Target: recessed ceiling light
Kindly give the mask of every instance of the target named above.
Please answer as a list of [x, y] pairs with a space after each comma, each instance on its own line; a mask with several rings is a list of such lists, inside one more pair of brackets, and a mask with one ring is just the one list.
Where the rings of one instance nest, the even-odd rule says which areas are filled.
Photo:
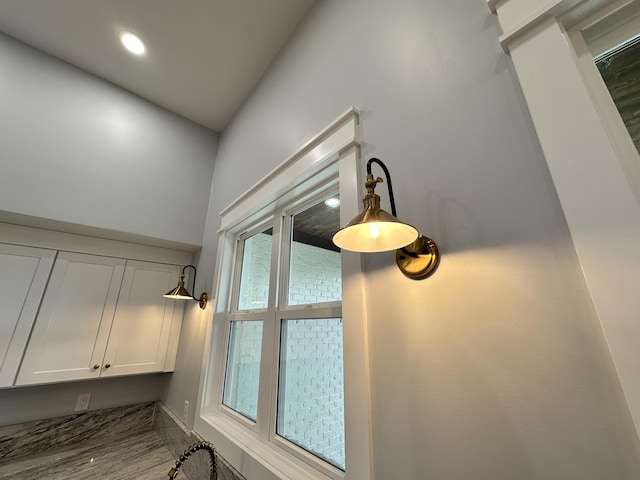
[[120, 33], [120, 38], [121, 42], [127, 50], [134, 54], [138, 55], [142, 55], [146, 52], [146, 48], [144, 44], [140, 38], [131, 32], [124, 31]]
[[340, 201], [338, 198], [334, 197], [327, 199], [324, 203], [328, 206], [332, 208], [335, 208], [339, 206], [340, 205]]

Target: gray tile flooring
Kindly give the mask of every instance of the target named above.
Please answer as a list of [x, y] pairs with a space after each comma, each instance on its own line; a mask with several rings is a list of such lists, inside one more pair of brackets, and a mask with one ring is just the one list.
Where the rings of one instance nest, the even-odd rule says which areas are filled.
[[[168, 472], [176, 462], [155, 431], [139, 434], [120, 440], [54, 451], [43, 454], [20, 458], [0, 466], [0, 480], [90, 480], [159, 480], [168, 478]], [[181, 472], [177, 478], [184, 478]]]

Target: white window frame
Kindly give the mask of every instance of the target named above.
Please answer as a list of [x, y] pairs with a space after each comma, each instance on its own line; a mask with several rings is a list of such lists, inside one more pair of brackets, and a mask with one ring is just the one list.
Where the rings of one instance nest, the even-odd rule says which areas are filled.
[[637, 366], [640, 362], [640, 297], [636, 291], [637, 275], [640, 270], [640, 166], [637, 153], [589, 54], [583, 37], [584, 31], [606, 12], [612, 12], [632, 2], [624, 0], [487, 0], [488, 7], [497, 14], [503, 33], [499, 40], [503, 48], [511, 57], [568, 224], [577, 256], [607, 343], [627, 402], [638, 434], [640, 430], [640, 378], [637, 374]]
[[[341, 223], [346, 223], [359, 212], [362, 199], [358, 134], [358, 112], [351, 107], [251, 189], [222, 211], [215, 276], [217, 291], [209, 324], [194, 428], [200, 435], [214, 444], [220, 453], [246, 478], [266, 480], [286, 479], [295, 480], [325, 480], [329, 479], [362, 480], [373, 478], [370, 389], [363, 267], [359, 253], [341, 252], [343, 298], [342, 303], [343, 335], [344, 361], [343, 371], [344, 381], [345, 448], [346, 470], [317, 468], [317, 458], [311, 454], [282, 446], [283, 441], [274, 438], [275, 412], [263, 411], [267, 402], [258, 405], [258, 417], [269, 416], [272, 420], [259, 426], [242, 416], [220, 406], [224, 377], [226, 346], [228, 339], [226, 316], [229, 296], [233, 290], [229, 280], [236, 260], [233, 251], [237, 234], [264, 212], [266, 221], [268, 207], [285, 194], [296, 194], [298, 186], [306, 182], [315, 182], [319, 187], [337, 176], [341, 202], [340, 211]], [[317, 308], [326, 310], [329, 315], [336, 312], [336, 306], [328, 305]], [[262, 379], [262, 371], [260, 382], [267, 381], [275, 389], [277, 378]], [[263, 357], [274, 353], [262, 351]]]

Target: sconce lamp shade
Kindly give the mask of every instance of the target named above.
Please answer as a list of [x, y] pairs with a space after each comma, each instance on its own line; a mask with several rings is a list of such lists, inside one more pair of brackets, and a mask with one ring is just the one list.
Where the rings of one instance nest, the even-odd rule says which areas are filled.
[[184, 283], [184, 279], [185, 275], [183, 273], [177, 287], [163, 295], [165, 298], [180, 299], [192, 299], [192, 294], [185, 288]]
[[185, 287], [184, 283], [185, 273], [184, 273], [187, 268], [192, 268], [194, 271], [194, 278], [193, 283], [195, 288], [195, 283], [197, 272], [196, 268], [192, 265], [188, 265], [183, 267], [180, 280], [175, 288], [163, 295], [163, 297], [172, 299], [189, 300], [193, 300], [198, 301], [201, 309], [205, 309], [206, 305], [208, 301], [208, 294], [205, 292], [201, 294], [200, 298], [197, 298], [190, 293]]
[[358, 252], [381, 252], [399, 249], [414, 242], [419, 236], [418, 230], [414, 227], [401, 221], [380, 208], [380, 197], [372, 192], [363, 199], [365, 210], [358, 215], [348, 224], [334, 235], [333, 242], [339, 247], [343, 249]]
[[[358, 252], [382, 252], [396, 249], [396, 263], [403, 274], [409, 278], [418, 280], [425, 278], [432, 274], [438, 266], [440, 255], [436, 244], [431, 239], [420, 234], [416, 228], [399, 220], [396, 216], [395, 204], [389, 171], [382, 161], [376, 158], [371, 158], [367, 164], [367, 175], [365, 183], [367, 193], [363, 200], [364, 210], [333, 236], [333, 243], [342, 249]], [[374, 192], [376, 184], [382, 182], [382, 178], [373, 178], [371, 167], [373, 163], [378, 164], [383, 170], [386, 175], [392, 214], [386, 212], [380, 208], [380, 197]]]

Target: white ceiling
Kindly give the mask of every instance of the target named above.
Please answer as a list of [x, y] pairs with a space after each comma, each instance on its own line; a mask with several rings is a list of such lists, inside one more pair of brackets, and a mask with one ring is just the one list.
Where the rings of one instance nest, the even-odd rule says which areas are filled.
[[[0, 31], [10, 36], [103, 78], [155, 103], [216, 131], [222, 130], [293, 30], [315, 0], [0, 0]], [[129, 30], [140, 36], [148, 47], [145, 57], [133, 56], [121, 47], [118, 36], [121, 30]]]

